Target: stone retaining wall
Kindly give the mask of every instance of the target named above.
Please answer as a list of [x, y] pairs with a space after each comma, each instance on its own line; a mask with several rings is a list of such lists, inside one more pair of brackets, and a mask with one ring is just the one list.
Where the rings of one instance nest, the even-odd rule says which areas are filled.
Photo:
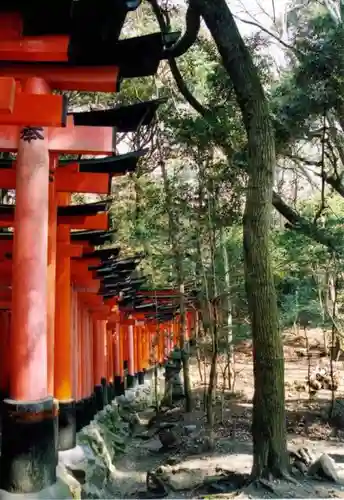
[[[92, 422], [78, 433], [76, 448], [59, 453], [58, 475], [59, 482], [68, 485], [69, 496], [61, 496], [61, 487], [57, 496], [49, 498], [88, 498], [97, 499], [112, 498], [111, 485], [114, 478], [116, 456], [125, 453], [126, 444], [130, 437], [131, 418], [138, 412], [155, 403], [154, 381], [147, 380], [145, 383], [134, 388], [126, 391], [125, 395], [117, 397], [114, 401], [97, 414]], [[159, 398], [162, 394], [163, 384], [163, 376], [159, 373], [158, 382]]]

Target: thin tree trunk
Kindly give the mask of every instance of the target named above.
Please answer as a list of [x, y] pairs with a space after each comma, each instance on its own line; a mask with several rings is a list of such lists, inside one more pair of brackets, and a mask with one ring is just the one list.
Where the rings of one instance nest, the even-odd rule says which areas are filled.
[[208, 225], [210, 248], [210, 253], [213, 289], [212, 314], [211, 330], [212, 334], [212, 354], [207, 397], [207, 405], [206, 409], [207, 417], [207, 421], [211, 434], [210, 438], [212, 442], [212, 434], [214, 423], [214, 416], [213, 403], [216, 392], [217, 372], [218, 348], [218, 319], [216, 299], [218, 295], [218, 291], [216, 275], [215, 256], [216, 240], [215, 229], [213, 221], [215, 214], [215, 200], [216, 196], [213, 184], [209, 190], [208, 188]]
[[246, 287], [252, 327], [255, 386], [253, 405], [253, 423], [252, 427], [254, 459], [252, 473], [253, 477], [282, 477], [288, 475], [288, 458], [286, 442], [286, 423], [284, 381], [284, 364], [282, 340], [279, 330], [277, 302], [270, 259], [269, 240], [273, 178], [275, 159], [274, 136], [268, 106], [257, 70], [239, 32], [233, 17], [225, 0], [190, 0], [199, 10], [214, 39], [223, 60], [224, 65], [233, 83], [239, 105], [241, 109], [248, 140], [248, 182], [246, 204], [244, 216], [244, 246]]
[[189, 357], [185, 350], [185, 339], [186, 319], [183, 270], [182, 257], [180, 249], [176, 239], [178, 229], [174, 215], [172, 206], [173, 200], [169, 181], [164, 161], [160, 161], [160, 166], [164, 184], [165, 194], [166, 210], [168, 215], [169, 227], [169, 237], [172, 249], [174, 259], [178, 285], [180, 293], [180, 346], [182, 354], [183, 373], [185, 398], [185, 408], [186, 412], [190, 412], [192, 409], [192, 401], [190, 375], [189, 364]]
[[227, 358], [228, 380], [228, 388], [231, 392], [232, 388], [234, 364], [233, 332], [233, 327], [232, 306], [231, 293], [230, 272], [229, 267], [228, 256], [223, 226], [220, 226], [220, 240], [223, 259], [224, 268], [224, 272], [225, 290], [227, 305], [227, 337], [226, 335], [227, 343]]

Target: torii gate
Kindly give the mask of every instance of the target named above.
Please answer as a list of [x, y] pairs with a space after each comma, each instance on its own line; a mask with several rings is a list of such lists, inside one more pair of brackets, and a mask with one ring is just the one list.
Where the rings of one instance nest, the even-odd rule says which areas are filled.
[[[118, 0], [105, 0], [95, 10], [92, 2], [52, 1], [46, 5], [40, 1], [5, 0], [0, 6], [0, 151], [16, 153], [16, 160], [9, 170], [2, 174], [3, 188], [16, 187], [16, 205], [14, 214], [6, 207], [2, 216], [2, 225], [14, 225], [11, 308], [12, 314], [9, 352], [10, 376], [9, 396], [2, 404], [2, 430], [0, 486], [8, 491], [28, 493], [41, 490], [56, 481], [56, 437], [57, 409], [52, 392], [52, 345], [55, 326], [51, 290], [59, 258], [65, 259], [69, 273], [69, 261], [74, 252], [69, 245], [69, 225], [82, 229], [108, 229], [103, 217], [98, 218], [99, 225], [88, 225], [88, 215], [82, 214], [78, 223], [72, 222], [67, 210], [56, 218], [56, 206], [68, 205], [68, 193], [75, 191], [85, 192], [87, 181], [80, 164], [64, 167], [58, 164], [59, 154], [113, 155], [115, 148], [112, 126], [112, 111], [68, 116], [66, 99], [53, 91], [118, 92], [121, 78], [153, 75], [164, 55], [164, 47], [178, 38], [178, 34], [170, 34], [164, 38], [158, 33], [132, 39], [118, 40], [127, 12], [138, 7], [140, 1]], [[60, 372], [57, 378], [61, 383], [57, 389], [62, 403], [69, 401], [70, 392]], [[105, 179], [109, 184], [109, 176], [106, 170], [98, 176], [97, 191], [103, 192]], [[66, 346], [68, 334], [64, 332], [64, 336], [55, 338]], [[67, 279], [62, 279], [60, 293], [66, 292]], [[65, 269], [60, 265], [59, 277], [64, 275]], [[56, 393], [56, 373], [54, 368], [54, 392]], [[36, 473], [27, 475], [28, 467]], [[61, 356], [63, 350], [55, 345]]]

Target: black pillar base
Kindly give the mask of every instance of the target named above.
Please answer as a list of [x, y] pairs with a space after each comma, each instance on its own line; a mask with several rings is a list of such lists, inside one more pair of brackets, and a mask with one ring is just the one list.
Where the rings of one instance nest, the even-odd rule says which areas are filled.
[[129, 373], [126, 377], [127, 385], [126, 383], [126, 388], [129, 389], [134, 388], [137, 384], [137, 377], [134, 375], [129, 375]]
[[76, 432], [78, 432], [86, 425], [85, 412], [85, 404], [83, 399], [81, 400], [80, 400], [75, 403], [76, 419]]
[[2, 436], [0, 466], [1, 473], [0, 478], [0, 488], [12, 493], [36, 493], [56, 483], [56, 454], [54, 421], [56, 408], [53, 398], [49, 397], [35, 402], [22, 402], [6, 399], [2, 405]]
[[94, 391], [90, 397], [90, 414], [91, 416], [90, 420], [91, 422], [94, 418], [97, 412], [97, 406], [96, 395]]
[[7, 390], [1, 389], [0, 390], [0, 402], [4, 400], [5, 399], [9, 398], [9, 394]]
[[144, 371], [140, 371], [142, 372], [138, 372], [137, 376], [138, 384], [140, 385], [144, 384], [144, 382], [145, 376]]
[[95, 398], [96, 402], [96, 408], [97, 412], [102, 410], [104, 407], [104, 406], [103, 386], [100, 384], [99, 384], [94, 387]]
[[58, 464], [58, 451], [59, 442], [58, 444], [59, 438], [59, 402], [58, 400], [54, 398], [53, 400], [54, 408], [54, 443], [56, 454], [56, 467]]
[[115, 396], [119, 396], [124, 394], [125, 393], [124, 382], [120, 376], [115, 376], [114, 382], [114, 386]]
[[101, 380], [101, 384], [103, 388], [103, 394], [104, 406], [106, 406], [107, 405], [109, 401], [108, 398], [107, 383], [106, 378], [102, 378]]
[[108, 398], [110, 404], [113, 400], [115, 396], [114, 389], [114, 384], [111, 382], [110, 381], [107, 388], [108, 392]]
[[93, 400], [92, 396], [88, 396], [90, 397], [84, 398], [84, 402], [85, 420], [85, 425], [89, 425], [92, 420], [93, 420], [94, 414], [93, 412], [94, 408]]
[[59, 401], [59, 421], [58, 444], [58, 450], [63, 451], [68, 450], [74, 448], [76, 445], [76, 405], [74, 400], [69, 400], [65, 401]]

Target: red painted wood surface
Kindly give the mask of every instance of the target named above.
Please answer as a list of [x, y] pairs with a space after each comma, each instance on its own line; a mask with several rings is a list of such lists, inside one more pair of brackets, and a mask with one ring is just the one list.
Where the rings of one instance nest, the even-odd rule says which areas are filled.
[[[15, 220], [16, 229], [13, 250], [13, 259], [12, 328], [9, 353], [11, 366], [10, 389], [10, 397], [17, 400], [37, 400], [48, 396], [47, 379], [47, 255], [49, 206], [48, 195], [49, 171], [49, 154], [48, 141], [46, 139], [29, 142], [20, 141], [18, 150], [16, 174], [16, 203]], [[49, 89], [45, 82], [37, 78], [28, 80], [24, 90], [29, 93], [48, 93]]]

